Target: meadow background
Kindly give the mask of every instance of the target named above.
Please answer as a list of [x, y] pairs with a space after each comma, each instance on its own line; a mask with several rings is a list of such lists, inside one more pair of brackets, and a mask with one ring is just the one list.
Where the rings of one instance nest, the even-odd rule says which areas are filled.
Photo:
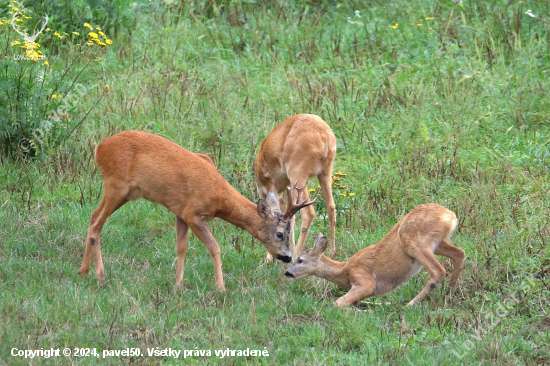
[[[188, 349], [268, 349], [269, 357], [187, 358], [184, 363], [327, 365], [396, 364], [548, 364], [550, 360], [550, 179], [550, 3], [546, 1], [465, 1], [457, 6], [452, 0], [332, 1], [325, 0], [229, 1], [52, 0], [25, 4], [0, 2], [0, 364], [172, 364], [182, 361], [164, 357], [126, 357], [103, 359], [73, 356], [31, 361], [10, 356], [11, 349], [70, 348], [124, 349], [128, 347]], [[162, 135], [190, 150], [208, 154], [229, 183], [250, 200], [257, 201], [252, 168], [258, 145], [277, 123], [297, 113], [314, 113], [328, 121], [338, 139], [334, 173], [341, 173], [334, 190], [337, 209], [337, 257], [344, 261], [358, 250], [381, 239], [400, 218], [419, 203], [436, 202], [454, 211], [460, 220], [452, 241], [466, 251], [467, 259], [457, 290], [451, 297], [445, 294], [448, 278], [415, 308], [404, 307], [424, 286], [428, 277], [425, 270], [390, 294], [373, 300], [382, 305], [360, 303], [347, 309], [334, 309], [331, 303], [345, 292], [330, 283], [315, 278], [289, 283], [284, 276], [284, 266], [264, 264], [265, 249], [247, 233], [217, 219], [209, 225], [221, 247], [226, 293], [216, 292], [210, 255], [194, 235], [190, 235], [183, 289], [174, 292], [175, 229], [173, 215], [163, 207], [142, 200], [128, 203], [109, 218], [101, 234], [107, 281], [78, 277], [90, 215], [102, 196], [101, 179], [92, 155], [99, 141], [121, 130], [134, 129]], [[13, 59], [27, 51], [13, 42], [24, 40], [10, 26], [14, 6], [28, 10], [18, 25], [31, 31], [45, 12], [49, 17], [48, 29], [36, 39], [44, 58], [37, 61]], [[316, 231], [327, 231], [327, 219], [322, 199], [305, 247], [311, 247]], [[439, 258], [449, 271], [451, 262]], [[76, 93], [79, 84], [86, 92]]]

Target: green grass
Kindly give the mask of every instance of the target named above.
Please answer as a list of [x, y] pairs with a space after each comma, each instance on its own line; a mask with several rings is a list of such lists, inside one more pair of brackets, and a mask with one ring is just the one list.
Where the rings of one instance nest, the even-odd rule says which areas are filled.
[[[508, 2], [465, 1], [462, 9], [450, 1], [394, 2], [237, 2], [203, 1], [187, 2], [153, 1], [113, 36], [114, 43], [85, 76], [87, 83], [99, 85], [83, 98], [74, 112], [84, 117], [108, 83], [110, 91], [67, 142], [34, 158], [18, 155], [0, 156], [0, 364], [28, 364], [29, 360], [10, 356], [11, 349], [70, 348], [125, 349], [129, 347], [187, 350], [267, 349], [269, 357], [163, 357], [60, 357], [31, 362], [53, 364], [165, 364], [184, 363], [330, 365], [396, 364], [543, 364], [550, 362], [550, 195], [550, 55], [549, 6], [546, 1]], [[102, 194], [101, 179], [91, 157], [101, 139], [128, 128], [160, 134], [188, 149], [210, 155], [224, 177], [241, 193], [255, 202], [258, 198], [251, 169], [259, 143], [279, 121], [298, 113], [314, 113], [325, 119], [338, 137], [335, 170], [347, 174], [334, 193], [337, 207], [337, 257], [344, 261], [360, 249], [381, 239], [398, 219], [419, 203], [436, 202], [456, 212], [460, 222], [451, 240], [466, 251], [467, 259], [455, 294], [445, 296], [447, 280], [414, 308], [403, 307], [426, 285], [425, 270], [390, 294], [347, 309], [334, 309], [332, 303], [345, 292], [332, 284], [313, 278], [290, 283], [285, 279], [283, 266], [264, 264], [265, 248], [247, 233], [217, 219], [209, 225], [221, 247], [226, 293], [216, 292], [211, 259], [203, 245], [191, 234], [182, 289], [174, 292], [175, 219], [165, 208], [145, 201], [130, 202], [110, 217], [101, 234], [107, 281], [101, 285], [93, 277], [80, 279], [77, 274], [83, 254], [88, 221]], [[311, 246], [315, 232], [328, 230], [326, 215], [321, 200], [306, 246]], [[51, 63], [52, 71], [63, 72], [63, 50]], [[525, 15], [528, 8], [541, 19]], [[451, 262], [440, 259], [449, 271]]]

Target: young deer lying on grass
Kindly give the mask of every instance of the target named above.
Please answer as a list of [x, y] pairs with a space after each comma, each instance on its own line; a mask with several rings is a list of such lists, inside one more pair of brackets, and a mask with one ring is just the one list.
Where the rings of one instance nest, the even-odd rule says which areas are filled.
[[407, 304], [411, 306], [419, 302], [442, 280], [446, 273], [434, 254], [451, 258], [454, 266], [450, 281], [450, 289], [455, 287], [465, 259], [465, 251], [449, 243], [448, 238], [456, 227], [457, 219], [453, 212], [437, 204], [423, 204], [416, 207], [399, 221], [381, 241], [356, 253], [346, 262], [337, 262], [323, 255], [327, 244], [327, 238], [321, 233], [317, 234], [313, 249], [303, 252], [285, 274], [291, 279], [298, 279], [313, 275], [325, 279], [345, 288], [350, 288], [350, 291], [335, 302], [335, 306], [341, 307], [369, 297], [388, 293], [415, 275], [424, 265], [430, 276], [429, 281], [419, 294]]
[[[336, 138], [328, 124], [319, 117], [311, 114], [299, 114], [285, 120], [277, 125], [261, 144], [254, 165], [256, 186], [261, 197], [265, 199], [269, 191], [278, 194], [282, 193], [281, 206], [288, 205], [292, 200], [286, 187], [292, 183], [305, 187], [308, 179], [317, 175], [326, 206], [329, 219], [330, 255], [333, 256], [335, 252], [335, 231], [336, 219], [335, 206], [331, 190], [332, 178], [332, 166], [336, 151]], [[297, 246], [294, 250], [294, 218], [292, 222], [291, 247], [296, 255], [300, 253], [315, 214], [313, 206], [302, 209], [302, 223]], [[308, 197], [307, 186], [304, 193], [306, 200]]]
[[208, 156], [201, 154], [195, 154], [160, 136], [138, 131], [124, 131], [108, 138], [98, 145], [95, 158], [104, 180], [104, 195], [98, 208], [93, 211], [90, 222], [83, 261], [79, 272], [81, 276], [88, 275], [93, 253], [96, 261], [96, 276], [100, 281], [105, 279], [104, 269], [100, 248], [100, 233], [107, 218], [128, 201], [143, 198], [163, 205], [176, 215], [177, 266], [176, 271], [176, 286], [183, 282], [184, 262], [188, 241], [189, 227], [206, 247], [212, 257], [216, 283], [221, 292], [225, 290], [222, 272], [220, 248], [205, 223], [217, 217], [246, 230], [266, 247], [267, 251], [280, 260], [287, 263], [291, 261], [291, 253], [289, 244], [290, 228], [290, 218], [302, 208], [312, 204], [303, 202], [290, 206], [285, 215], [281, 212], [277, 197], [273, 194], [268, 195], [266, 201], [260, 200], [257, 205], [248, 200], [240, 194], [221, 176]]

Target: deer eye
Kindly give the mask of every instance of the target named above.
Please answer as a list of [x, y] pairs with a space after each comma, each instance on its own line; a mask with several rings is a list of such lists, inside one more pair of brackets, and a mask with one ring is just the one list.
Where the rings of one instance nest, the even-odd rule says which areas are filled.
[[283, 239], [284, 236], [283, 233], [279, 232], [277, 232], [276, 235], [278, 239]]
[[297, 262], [297, 263], [301, 264], [299, 263], [303, 263], [303, 260], [302, 259], [298, 259]]

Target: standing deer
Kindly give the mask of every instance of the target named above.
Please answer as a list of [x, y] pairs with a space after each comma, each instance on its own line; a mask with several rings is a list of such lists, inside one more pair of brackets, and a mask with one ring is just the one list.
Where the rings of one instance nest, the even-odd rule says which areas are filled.
[[95, 158], [104, 180], [104, 195], [99, 206], [92, 214], [88, 231], [84, 256], [79, 272], [81, 276], [88, 275], [93, 253], [95, 257], [97, 279], [104, 281], [105, 277], [100, 248], [100, 233], [107, 218], [128, 201], [144, 198], [152, 202], [161, 204], [176, 215], [176, 243], [177, 253], [176, 286], [183, 282], [184, 261], [188, 243], [188, 229], [190, 228], [209, 251], [213, 261], [216, 284], [220, 291], [225, 291], [219, 246], [207, 227], [206, 223], [217, 217], [246, 230], [266, 247], [267, 251], [280, 260], [286, 263], [291, 262], [291, 252], [289, 246], [290, 218], [300, 209], [311, 204], [303, 202], [289, 206], [285, 215], [281, 212], [277, 198], [274, 194], [268, 195], [265, 201], [261, 199], [256, 206], [240, 194], [219, 174], [210, 158], [202, 154], [195, 154], [160, 136], [138, 131], [124, 131], [108, 138], [98, 145]]
[[[332, 194], [332, 167], [336, 151], [336, 138], [328, 124], [319, 117], [311, 114], [299, 114], [285, 120], [277, 125], [261, 144], [254, 165], [256, 186], [261, 197], [265, 199], [270, 191], [276, 194], [283, 193], [280, 202], [281, 206], [290, 204], [292, 199], [286, 187], [295, 182], [295, 186], [305, 187], [305, 200], [309, 197], [306, 185], [308, 179], [317, 175], [326, 206], [329, 219], [330, 255], [335, 256], [335, 234], [336, 216], [334, 200]], [[297, 247], [294, 246], [294, 219], [292, 220], [291, 239], [291, 244], [294, 254], [300, 254], [315, 213], [313, 206], [308, 206], [302, 210], [302, 222]]]
[[450, 281], [450, 289], [455, 287], [465, 259], [465, 251], [449, 243], [448, 238], [456, 227], [457, 219], [453, 212], [437, 204], [423, 204], [416, 207], [399, 221], [382, 240], [357, 252], [346, 262], [337, 262], [323, 255], [327, 244], [327, 238], [321, 233], [317, 234], [313, 249], [303, 252], [285, 274], [291, 279], [298, 279], [312, 275], [325, 279], [345, 288], [350, 288], [349, 292], [335, 301], [335, 306], [342, 307], [371, 296], [381, 295], [391, 291], [414, 276], [424, 265], [430, 276], [429, 281], [417, 296], [409, 302], [408, 306], [418, 303], [442, 280], [446, 272], [434, 255], [441, 255], [451, 258], [454, 266]]

